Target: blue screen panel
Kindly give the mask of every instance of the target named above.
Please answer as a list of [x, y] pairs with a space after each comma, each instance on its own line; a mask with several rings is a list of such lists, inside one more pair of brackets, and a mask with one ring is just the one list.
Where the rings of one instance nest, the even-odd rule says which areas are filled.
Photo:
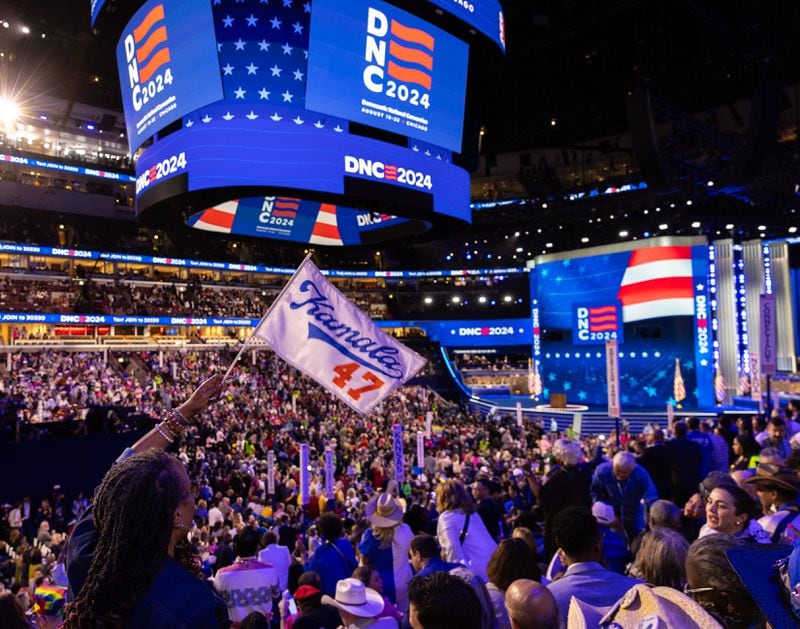
[[461, 151], [468, 57], [468, 45], [417, 17], [377, 0], [367, 3], [360, 0], [315, 0], [311, 20], [306, 108], [401, 134], [456, 151]]
[[137, 210], [141, 212], [147, 207], [147, 193], [160, 184], [176, 177], [185, 180], [183, 191], [194, 192], [222, 187], [267, 187], [346, 195], [348, 188], [362, 182], [380, 185], [381, 201], [396, 202], [402, 195], [413, 194], [415, 199], [428, 205], [422, 209], [423, 221], [438, 214], [469, 222], [469, 176], [462, 168], [412, 150], [368, 138], [346, 134], [339, 127], [317, 126], [299, 118], [227, 116], [227, 108], [215, 106], [203, 109], [203, 117], [193, 113], [184, 123], [184, 129], [174, 132], [149, 147], [137, 161]]
[[211, 6], [208, 0], [152, 0], [142, 6], [124, 29], [117, 47], [117, 59], [124, 111], [131, 151], [135, 151], [143, 142], [159, 130], [197, 108], [223, 98], [223, 94]]
[[704, 246], [669, 246], [648, 247], [631, 251], [573, 258], [537, 264], [534, 269], [539, 327], [538, 339], [545, 398], [556, 391], [566, 393], [569, 402], [601, 406], [607, 404], [604, 344], [606, 338], [618, 338], [620, 355], [620, 383], [622, 407], [661, 408], [673, 399], [675, 362], [678, 358], [686, 390], [684, 404], [690, 407], [713, 406], [712, 369], [709, 351], [706, 302], [707, 265]]

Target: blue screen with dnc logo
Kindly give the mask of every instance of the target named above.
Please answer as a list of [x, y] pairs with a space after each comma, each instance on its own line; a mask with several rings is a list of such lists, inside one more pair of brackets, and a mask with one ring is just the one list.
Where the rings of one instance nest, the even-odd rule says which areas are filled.
[[315, 0], [311, 17], [306, 104], [308, 110], [336, 116], [413, 138], [455, 151], [461, 152], [468, 58], [467, 44], [422, 20], [389, 4], [375, 0]]
[[208, 0], [150, 0], [139, 9], [124, 29], [117, 48], [117, 59], [125, 118], [131, 151], [135, 151], [142, 143], [169, 124], [200, 107], [222, 99], [224, 94], [221, 80], [212, 12]]

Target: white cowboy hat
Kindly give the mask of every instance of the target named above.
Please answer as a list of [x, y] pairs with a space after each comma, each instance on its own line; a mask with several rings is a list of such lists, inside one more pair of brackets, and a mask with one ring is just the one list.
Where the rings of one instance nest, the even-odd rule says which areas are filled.
[[353, 578], [347, 578], [337, 582], [335, 598], [326, 595], [321, 598], [322, 604], [330, 605], [361, 618], [371, 618], [377, 616], [384, 609], [384, 600], [378, 592], [365, 586], [360, 580]]
[[400, 501], [387, 491], [383, 493], [375, 494], [368, 503], [365, 510], [366, 518], [375, 526], [385, 528], [393, 527], [402, 521], [404, 511]]

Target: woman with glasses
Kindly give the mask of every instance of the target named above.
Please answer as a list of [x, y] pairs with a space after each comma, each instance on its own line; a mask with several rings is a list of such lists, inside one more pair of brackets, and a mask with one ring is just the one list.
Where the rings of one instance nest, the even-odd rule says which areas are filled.
[[742, 540], [725, 534], [706, 536], [696, 541], [690, 546], [685, 565], [687, 582], [684, 593], [691, 597], [728, 629], [746, 629], [763, 626], [763, 619], [755, 602], [727, 560], [726, 553], [728, 549], [747, 543]]

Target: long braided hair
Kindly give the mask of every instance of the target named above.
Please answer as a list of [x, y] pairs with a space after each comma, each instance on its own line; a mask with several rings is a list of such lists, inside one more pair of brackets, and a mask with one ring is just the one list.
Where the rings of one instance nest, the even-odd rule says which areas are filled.
[[173, 528], [174, 513], [185, 491], [175, 467], [176, 459], [162, 450], [152, 449], [132, 456], [114, 465], [105, 475], [96, 493], [93, 514], [97, 535], [97, 541], [86, 580], [75, 601], [69, 609], [64, 628], [105, 627], [122, 627], [131, 610], [144, 594], [165, 560]]

